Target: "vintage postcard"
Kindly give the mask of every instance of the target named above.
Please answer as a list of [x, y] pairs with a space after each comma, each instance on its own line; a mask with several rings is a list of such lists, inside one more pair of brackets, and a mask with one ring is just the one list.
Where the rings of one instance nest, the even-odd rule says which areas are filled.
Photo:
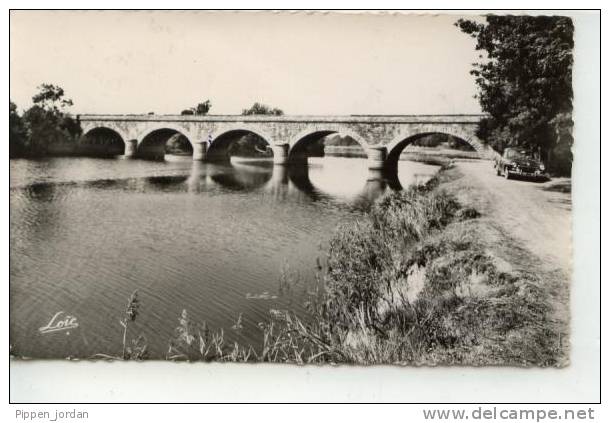
[[10, 17], [10, 355], [16, 359], [152, 360], [354, 365], [566, 367], [571, 361], [572, 197], [573, 144], [598, 141], [573, 138], [573, 71], [575, 40], [573, 19], [558, 12], [534, 14], [451, 14], [212, 11], [12, 11]]

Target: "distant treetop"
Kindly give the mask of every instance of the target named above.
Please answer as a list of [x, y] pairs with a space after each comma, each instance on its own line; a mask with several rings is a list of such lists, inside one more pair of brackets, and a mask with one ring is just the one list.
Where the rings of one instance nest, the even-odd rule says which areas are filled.
[[277, 108], [273, 108], [270, 106], [260, 103], [256, 102], [248, 109], [242, 109], [242, 115], [271, 115], [280, 116], [285, 114], [281, 109]]
[[208, 99], [203, 102], [199, 103], [198, 103], [196, 107], [192, 107], [188, 109], [182, 110], [181, 115], [207, 115], [212, 106], [211, 101]]

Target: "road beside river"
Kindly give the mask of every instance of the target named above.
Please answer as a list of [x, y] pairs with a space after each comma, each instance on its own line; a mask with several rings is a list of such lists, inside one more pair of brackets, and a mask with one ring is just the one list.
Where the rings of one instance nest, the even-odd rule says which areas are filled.
[[522, 180], [509, 180], [496, 176], [491, 163], [487, 161], [458, 161], [456, 167], [464, 176], [459, 183], [470, 195], [462, 193], [462, 199], [478, 210], [495, 224], [513, 237], [540, 260], [545, 270], [551, 271], [560, 269], [566, 276], [570, 275], [572, 262], [571, 235], [571, 203], [570, 182], [569, 178], [555, 178], [550, 181], [542, 183]]
[[567, 178], [554, 178], [546, 182], [537, 182], [522, 180], [507, 180], [496, 175], [491, 161], [466, 161], [455, 161], [453, 166], [442, 174], [442, 186], [457, 197], [461, 204], [476, 209], [481, 215], [477, 229], [478, 235], [490, 254], [494, 255], [503, 266], [503, 270], [532, 275], [538, 280], [546, 301], [551, 308], [551, 331], [562, 334], [563, 350], [568, 342], [563, 340], [569, 332], [569, 296], [572, 268], [572, 223], [571, 180]]

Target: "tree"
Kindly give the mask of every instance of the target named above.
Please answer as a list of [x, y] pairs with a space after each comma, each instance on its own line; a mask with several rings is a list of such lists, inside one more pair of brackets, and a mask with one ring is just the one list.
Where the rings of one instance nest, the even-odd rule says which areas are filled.
[[50, 145], [58, 143], [75, 142], [81, 134], [80, 126], [76, 120], [75, 121], [65, 109], [73, 104], [72, 100], [64, 98], [64, 90], [60, 87], [49, 84], [43, 84], [38, 87], [40, 92], [32, 97], [33, 106], [26, 111], [23, 116], [23, 120], [27, 129], [27, 149], [29, 154], [39, 155], [43, 155], [47, 153]]
[[242, 115], [271, 115], [280, 116], [284, 114], [282, 110], [278, 108], [273, 108], [267, 105], [256, 102], [248, 109], [242, 109]]
[[[572, 145], [571, 126], [563, 131], [557, 131], [552, 122], [560, 116], [570, 116], [572, 109], [572, 73], [573, 25], [570, 18], [554, 16], [496, 16], [488, 15], [484, 23], [471, 20], [459, 19], [455, 25], [477, 40], [476, 49], [487, 53], [479, 56], [479, 62], [474, 64], [470, 74], [475, 76], [478, 89], [477, 97], [484, 112], [490, 115], [480, 123], [478, 135], [498, 150], [502, 150], [507, 146], [519, 146], [538, 153], [550, 169], [566, 168], [565, 160], [571, 161], [571, 154], [557, 155], [559, 151], [569, 151]], [[572, 119], [561, 119], [565, 123]]]
[[193, 108], [186, 109], [181, 112], [181, 115], [205, 115], [208, 113], [212, 106], [211, 101], [208, 99], [203, 102], [199, 103], [198, 103], [196, 107], [191, 107]]
[[26, 149], [27, 131], [23, 119], [18, 113], [16, 104], [9, 100], [9, 157], [17, 157], [23, 155]]
[[198, 104], [195, 110], [195, 114], [200, 115], [206, 115], [209, 111], [211, 108], [211, 102], [209, 99], [204, 102]]
[[556, 146], [552, 149], [555, 161], [553, 168], [560, 174], [570, 174], [571, 169], [572, 157], [571, 148], [573, 144], [572, 130], [573, 124], [571, 113], [559, 113], [549, 122], [555, 134]]
[[63, 88], [50, 84], [43, 83], [37, 88], [41, 91], [32, 97], [33, 103], [39, 105], [45, 109], [49, 109], [62, 110], [73, 105], [72, 99], [64, 99], [65, 94]]

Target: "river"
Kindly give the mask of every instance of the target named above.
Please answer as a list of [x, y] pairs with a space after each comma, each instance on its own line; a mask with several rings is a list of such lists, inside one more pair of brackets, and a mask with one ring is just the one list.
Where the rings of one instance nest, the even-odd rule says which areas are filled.
[[[10, 161], [10, 341], [13, 355], [38, 358], [88, 357], [97, 353], [115, 355], [121, 353], [122, 329], [119, 320], [123, 318], [129, 295], [137, 288], [141, 303], [140, 312], [130, 331], [130, 338], [142, 333], [147, 339], [150, 358], [164, 358], [182, 310], [186, 308], [194, 322], [206, 322], [212, 330], [224, 329], [228, 339], [259, 346], [262, 335], [257, 323], [269, 320], [270, 309], [302, 311], [302, 294], [315, 275], [317, 262], [324, 260], [325, 246], [338, 224], [358, 219], [378, 196], [390, 189], [382, 180], [370, 180], [364, 158], [310, 158], [308, 169], [288, 171], [265, 160], [233, 159], [229, 166], [192, 162], [189, 157], [167, 156], [164, 162], [120, 159], [64, 158]], [[439, 167], [401, 160], [397, 174], [402, 187], [427, 181]], [[281, 273], [290, 274], [298, 282], [288, 296], [278, 291]], [[56, 322], [70, 318], [72, 329], [41, 331], [57, 315]], [[243, 329], [232, 330], [240, 313]]]

